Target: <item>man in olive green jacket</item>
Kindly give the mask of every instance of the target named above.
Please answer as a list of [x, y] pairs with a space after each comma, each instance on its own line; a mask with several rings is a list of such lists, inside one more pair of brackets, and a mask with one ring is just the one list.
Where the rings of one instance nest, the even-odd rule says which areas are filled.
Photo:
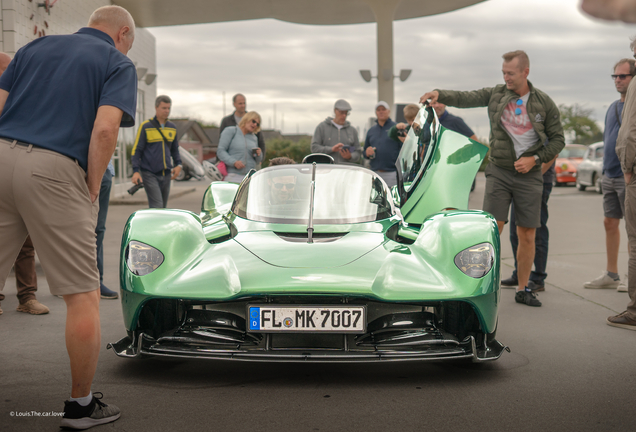
[[423, 95], [419, 101], [434, 103], [438, 101], [449, 106], [463, 108], [487, 106], [491, 126], [490, 141], [490, 163], [486, 170], [486, 190], [483, 209], [493, 215], [497, 221], [500, 235], [508, 218], [510, 204], [514, 200], [519, 244], [517, 252], [518, 270], [518, 288], [515, 297], [516, 302], [532, 306], [541, 306], [541, 303], [527, 286], [535, 253], [535, 231], [540, 225], [541, 202], [543, 191], [543, 181], [542, 176], [565, 145], [558, 107], [545, 93], [533, 87], [527, 78], [529, 74], [529, 59], [524, 51], [514, 51], [503, 55], [504, 60], [502, 70], [505, 83], [494, 87], [473, 91], [434, 90]]

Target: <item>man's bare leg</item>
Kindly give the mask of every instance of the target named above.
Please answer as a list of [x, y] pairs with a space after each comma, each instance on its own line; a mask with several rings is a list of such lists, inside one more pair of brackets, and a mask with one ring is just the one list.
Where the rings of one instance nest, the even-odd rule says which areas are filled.
[[517, 266], [518, 286], [517, 291], [522, 291], [527, 287], [535, 255], [535, 236], [536, 228], [529, 228], [517, 226], [517, 232], [519, 240], [519, 245], [517, 251]]
[[72, 384], [71, 397], [76, 398], [88, 396], [91, 391], [91, 386], [97, 365], [101, 341], [100, 319], [99, 312], [99, 289], [89, 292], [63, 296], [67, 306], [66, 335], [66, 344], [71, 366]]
[[607, 271], [613, 273], [618, 273], [618, 258], [620, 243], [620, 234], [619, 227], [620, 219], [605, 217], [604, 220], [604, 225], [606, 233]]
[[499, 234], [501, 235], [505, 225], [505, 221], [497, 221], [498, 228], [499, 230]]

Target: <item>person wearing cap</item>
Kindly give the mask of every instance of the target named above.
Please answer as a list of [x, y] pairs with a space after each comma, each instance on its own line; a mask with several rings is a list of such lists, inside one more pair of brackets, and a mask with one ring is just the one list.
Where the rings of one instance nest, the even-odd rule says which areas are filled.
[[397, 184], [397, 174], [395, 165], [402, 145], [402, 143], [394, 140], [389, 137], [389, 132], [396, 123], [390, 119], [389, 105], [386, 101], [381, 101], [376, 104], [375, 109], [377, 119], [375, 125], [369, 129], [365, 140], [364, 151], [365, 158], [370, 159], [371, 169], [379, 175], [385, 182], [390, 189]]
[[328, 117], [316, 127], [311, 144], [311, 149], [312, 153], [322, 153], [330, 155], [337, 164], [355, 163], [359, 161], [361, 156], [361, 150], [357, 130], [346, 119], [352, 109], [350, 104], [345, 99], [338, 99], [334, 106], [334, 117]]

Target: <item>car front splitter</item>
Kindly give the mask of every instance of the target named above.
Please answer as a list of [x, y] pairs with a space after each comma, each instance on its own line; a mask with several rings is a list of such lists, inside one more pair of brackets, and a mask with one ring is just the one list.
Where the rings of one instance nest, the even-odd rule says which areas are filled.
[[446, 345], [437, 344], [409, 350], [390, 350], [384, 349], [366, 350], [284, 349], [260, 349], [235, 347], [231, 348], [224, 348], [197, 346], [182, 344], [159, 344], [153, 339], [141, 333], [133, 341], [130, 337], [126, 337], [117, 342], [108, 344], [107, 348], [112, 349], [119, 357], [132, 358], [152, 356], [222, 360], [271, 362], [288, 362], [347, 363], [390, 361], [430, 361], [453, 360], [470, 360], [474, 362], [494, 361], [500, 358], [504, 351], [511, 350], [496, 340], [489, 341], [485, 338], [482, 348], [477, 346], [474, 336], [469, 336], [459, 343], [450, 343]]

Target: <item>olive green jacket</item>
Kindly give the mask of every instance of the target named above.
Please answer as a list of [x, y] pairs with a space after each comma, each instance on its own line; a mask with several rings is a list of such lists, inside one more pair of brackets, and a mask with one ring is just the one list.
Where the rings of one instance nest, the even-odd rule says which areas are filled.
[[[518, 98], [518, 94], [508, 89], [502, 84], [491, 88], [485, 88], [473, 91], [461, 91], [437, 90], [439, 94], [438, 101], [449, 106], [461, 108], [482, 107], [487, 107], [491, 126], [490, 139], [490, 153], [489, 160], [497, 166], [509, 170], [514, 170], [514, 163], [517, 159], [512, 139], [501, 123], [501, 118], [504, 110], [509, 102]], [[565, 144], [563, 129], [560, 119], [559, 109], [549, 96], [537, 89], [528, 81], [530, 92], [527, 104], [527, 112], [533, 127], [539, 137], [537, 143], [523, 153], [522, 157], [538, 155], [541, 163], [550, 161], [564, 148]], [[533, 170], [541, 169], [539, 163]]]

